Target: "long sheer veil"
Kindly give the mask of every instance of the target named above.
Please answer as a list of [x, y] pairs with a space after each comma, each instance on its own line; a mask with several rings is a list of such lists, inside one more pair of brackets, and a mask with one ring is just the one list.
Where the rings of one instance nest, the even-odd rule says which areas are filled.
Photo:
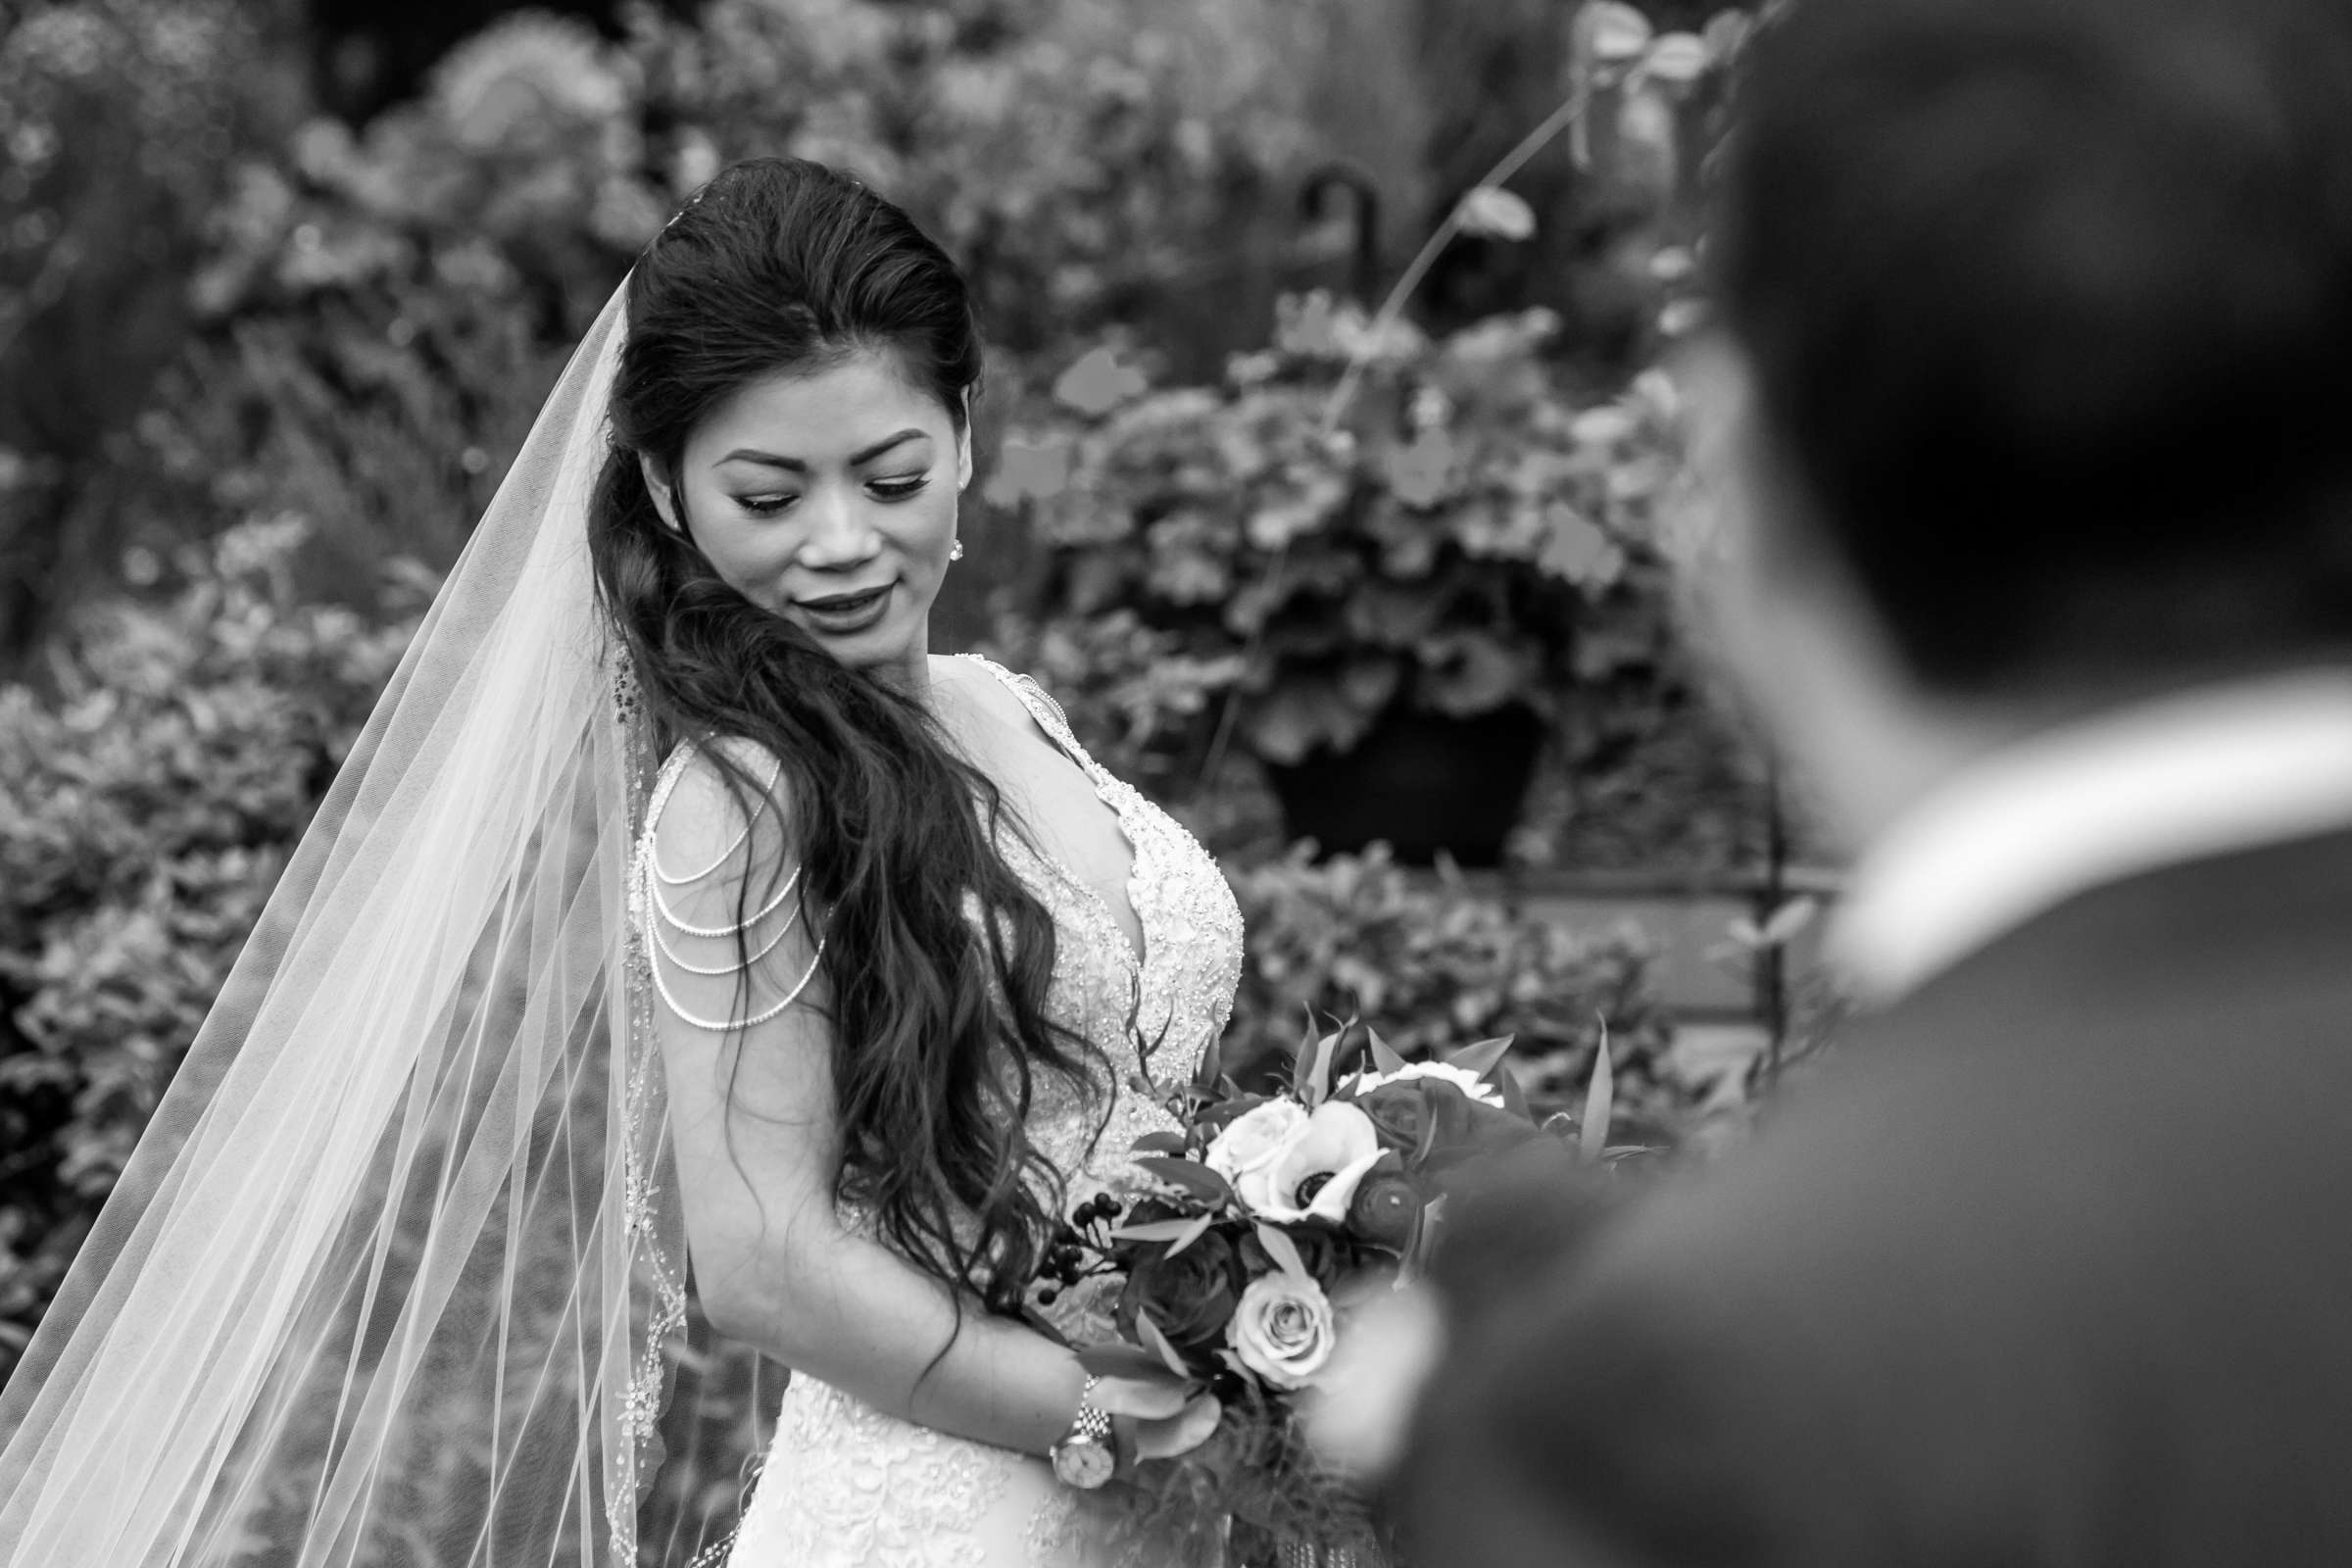
[[617, 293], [584, 339], [313, 824], [0, 1404], [0, 1568], [148, 1568], [152, 1565], [470, 1568], [634, 1562], [637, 1492], [657, 1459], [664, 1343], [684, 1322], [683, 1241], [625, 892], [648, 750], [617, 646], [607, 644], [593, 594], [585, 525], [591, 488], [607, 449], [606, 406], [624, 328]]

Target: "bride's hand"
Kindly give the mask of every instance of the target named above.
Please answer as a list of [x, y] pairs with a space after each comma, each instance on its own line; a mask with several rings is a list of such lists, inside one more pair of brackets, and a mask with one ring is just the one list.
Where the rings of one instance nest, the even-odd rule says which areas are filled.
[[1200, 1446], [1214, 1433], [1223, 1412], [1217, 1397], [1203, 1391], [1188, 1395], [1186, 1386], [1171, 1378], [1159, 1380], [1107, 1376], [1099, 1383], [1093, 1397], [1096, 1404], [1112, 1415], [1122, 1471], [1138, 1461], [1178, 1457]]

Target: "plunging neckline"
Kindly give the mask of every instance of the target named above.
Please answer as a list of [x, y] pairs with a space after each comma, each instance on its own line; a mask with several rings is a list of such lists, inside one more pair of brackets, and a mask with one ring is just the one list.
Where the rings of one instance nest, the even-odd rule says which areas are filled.
[[1009, 673], [992, 662], [975, 654], [957, 656], [981, 666], [1015, 698], [1028, 717], [1031, 728], [1083, 776], [1098, 801], [1110, 812], [1112, 823], [1128, 853], [1129, 864], [1121, 886], [1134, 926], [1132, 934], [1101, 888], [1076, 872], [1033, 831], [1024, 835], [1032, 856], [1089, 908], [1114, 939], [1114, 947], [1139, 988], [1153, 949], [1137, 892], [1143, 867], [1140, 846], [1121, 805], [1105, 788], [1106, 775], [1071, 741], [1065, 744]]

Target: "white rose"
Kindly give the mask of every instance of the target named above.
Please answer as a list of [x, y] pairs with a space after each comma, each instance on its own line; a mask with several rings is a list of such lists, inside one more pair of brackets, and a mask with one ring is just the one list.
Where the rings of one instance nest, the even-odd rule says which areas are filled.
[[1347, 1092], [1358, 1097], [1386, 1084], [1416, 1078], [1433, 1078], [1452, 1084], [1471, 1100], [1503, 1108], [1505, 1102], [1499, 1090], [1479, 1075], [1446, 1062], [1425, 1060], [1410, 1063], [1394, 1072], [1361, 1074], [1353, 1080]]
[[1308, 1114], [1300, 1104], [1286, 1099], [1271, 1100], [1239, 1116], [1212, 1140], [1205, 1152], [1205, 1162], [1211, 1170], [1238, 1186], [1243, 1175], [1266, 1165], [1306, 1122]]
[[1313, 1218], [1342, 1224], [1355, 1189], [1384, 1152], [1372, 1120], [1354, 1104], [1331, 1100], [1315, 1109], [1269, 1159], [1244, 1174], [1236, 1185], [1246, 1206], [1259, 1216], [1282, 1224]]
[[1279, 1271], [1252, 1280], [1243, 1293], [1228, 1326], [1228, 1341], [1245, 1365], [1271, 1386], [1296, 1391], [1313, 1381], [1333, 1355], [1338, 1336], [1331, 1302], [1313, 1280]]

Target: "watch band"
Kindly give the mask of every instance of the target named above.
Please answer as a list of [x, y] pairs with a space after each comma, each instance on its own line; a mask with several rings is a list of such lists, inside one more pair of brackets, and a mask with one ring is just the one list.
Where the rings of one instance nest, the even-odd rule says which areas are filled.
[[1079, 1405], [1070, 1428], [1062, 1439], [1062, 1443], [1089, 1442], [1109, 1445], [1112, 1431], [1111, 1413], [1094, 1402], [1094, 1396], [1102, 1380], [1100, 1376], [1090, 1375], [1083, 1386]]

